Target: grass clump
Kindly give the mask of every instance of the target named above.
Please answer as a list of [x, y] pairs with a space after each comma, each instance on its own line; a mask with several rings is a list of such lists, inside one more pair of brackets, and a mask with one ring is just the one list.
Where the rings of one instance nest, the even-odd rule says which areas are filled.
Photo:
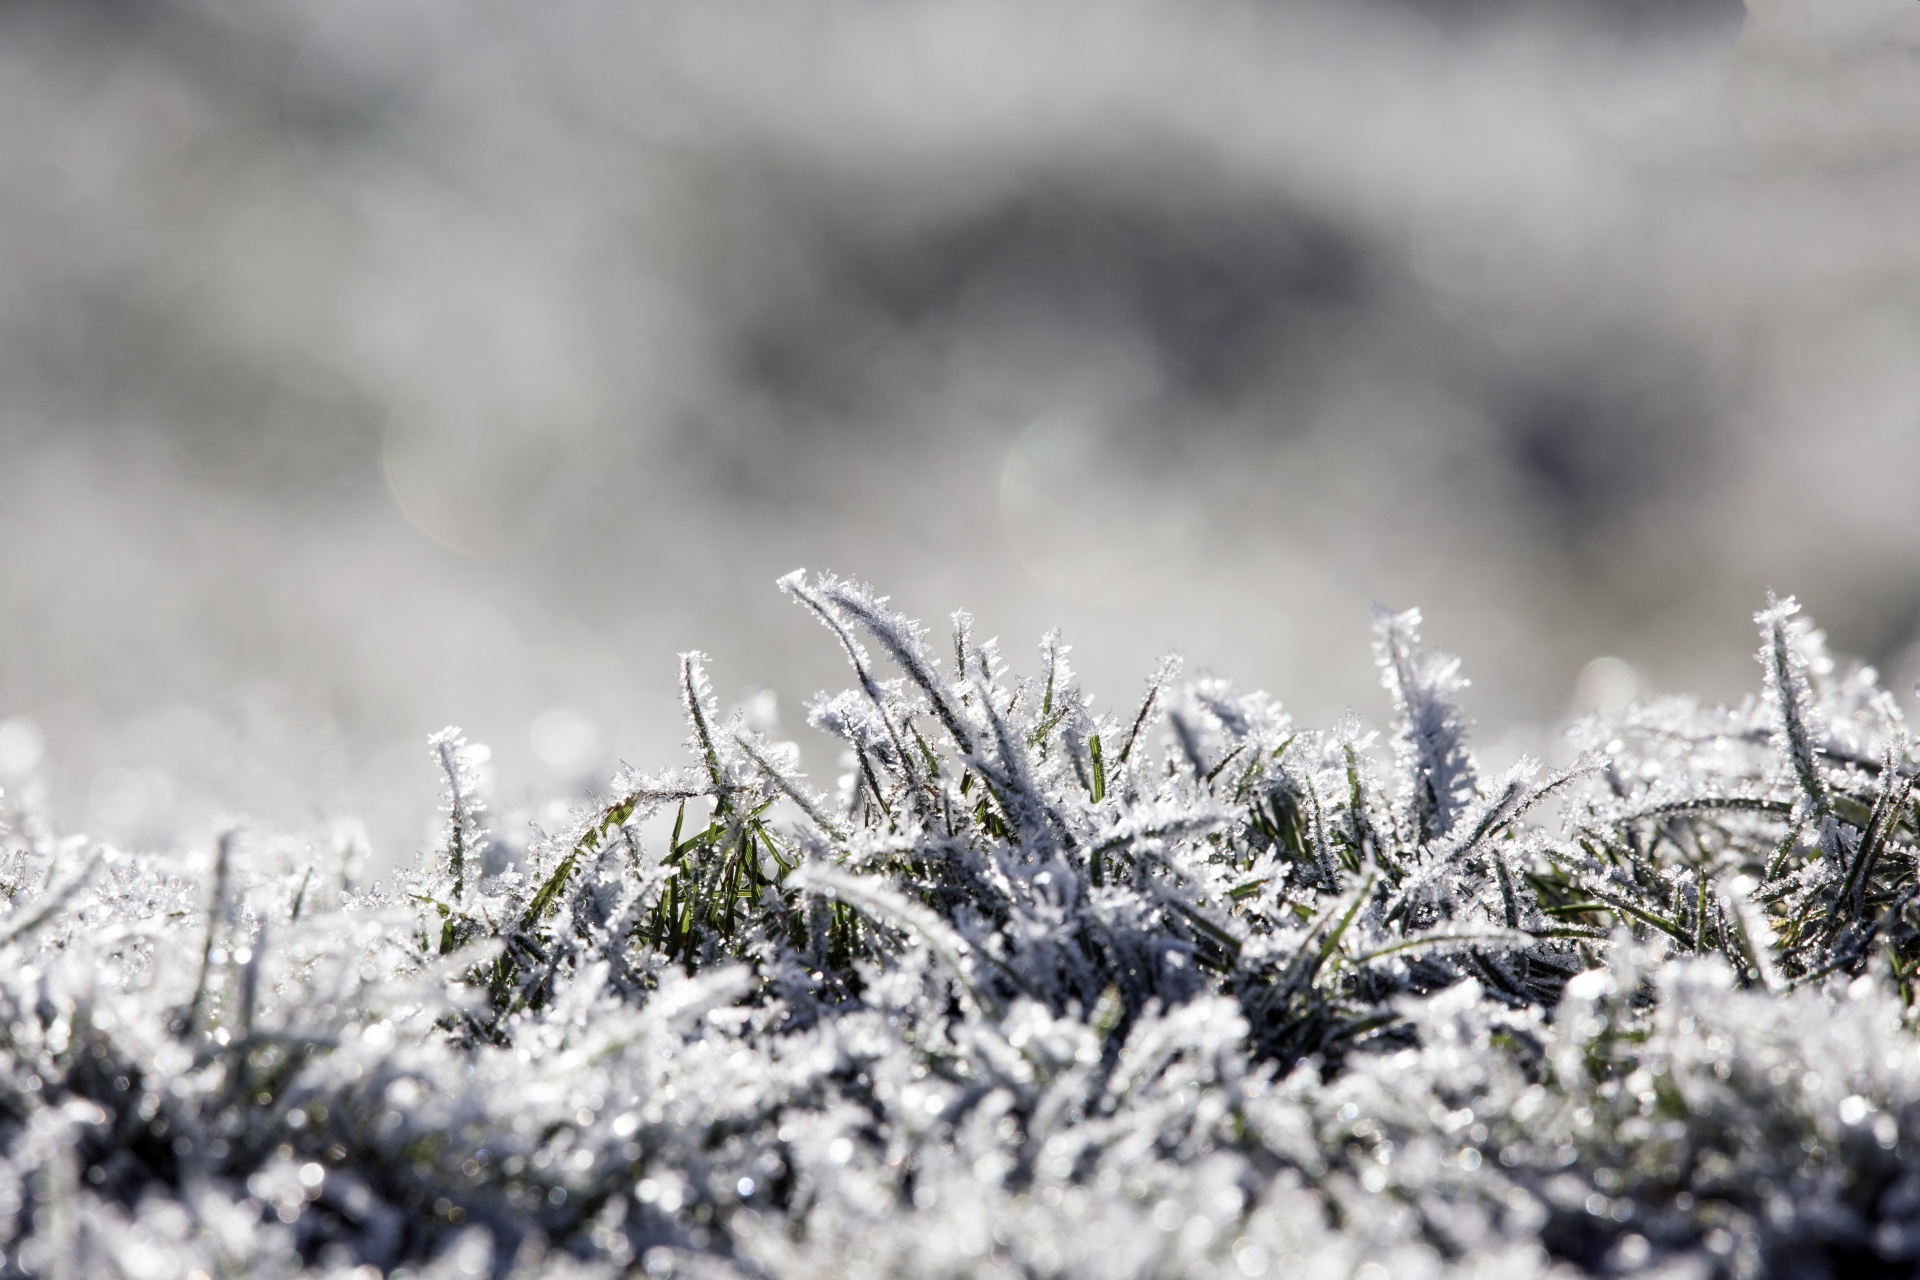
[[[854, 688], [815, 700], [809, 720], [845, 745], [847, 774], [829, 795], [799, 773], [791, 751], [719, 712], [698, 653], [680, 661], [691, 766], [657, 775], [630, 774], [518, 866], [488, 871], [493, 838], [470, 747], [452, 730], [431, 740], [446, 777], [446, 839], [414, 870], [362, 888], [270, 835], [223, 836], [202, 877], [173, 852], [132, 853], [61, 839], [16, 805], [2, 868], [12, 911], [0, 919], [0, 1271], [15, 1276], [708, 1275], [1142, 1276], [1907, 1275], [1920, 1259], [1920, 1067], [1911, 1014], [1920, 949], [1913, 762], [1899, 709], [1865, 669], [1840, 673], [1789, 600], [1761, 613], [1763, 693], [1734, 709], [1667, 700], [1583, 723], [1575, 764], [1483, 776], [1466, 739], [1457, 662], [1420, 644], [1417, 612], [1376, 618], [1376, 654], [1395, 712], [1386, 743], [1352, 716], [1327, 730], [1298, 727], [1272, 699], [1161, 666], [1137, 704], [1106, 714], [1083, 694], [1055, 634], [1023, 677], [958, 614], [941, 646], [862, 585], [794, 573], [781, 584], [846, 653]], [[649, 843], [642, 825], [671, 814], [671, 836]]]

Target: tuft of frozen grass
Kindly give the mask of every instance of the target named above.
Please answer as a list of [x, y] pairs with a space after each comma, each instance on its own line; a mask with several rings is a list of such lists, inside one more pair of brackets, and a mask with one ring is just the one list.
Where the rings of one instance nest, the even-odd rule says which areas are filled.
[[[679, 663], [690, 763], [657, 775], [628, 772], [520, 862], [491, 857], [483, 752], [449, 729], [428, 743], [446, 778], [444, 837], [413, 869], [359, 884], [356, 844], [234, 828], [202, 848], [129, 852], [58, 835], [28, 801], [6, 801], [0, 894], [0, 1274], [11, 1276], [1087, 1276], [1834, 1276], [1908, 1273], [1920, 1266], [1920, 1060], [1913, 1007], [1920, 952], [1914, 764], [1902, 717], [1866, 668], [1839, 669], [1788, 600], [1759, 613], [1761, 694], [1732, 709], [1668, 699], [1582, 722], [1572, 768], [1525, 762], [1489, 781], [1467, 745], [1458, 661], [1421, 647], [1417, 613], [1379, 615], [1374, 646], [1395, 715], [1386, 744], [1352, 715], [1326, 730], [1298, 727], [1274, 700], [1163, 664], [1137, 702], [1103, 711], [1079, 688], [1057, 633], [1025, 676], [956, 614], [949, 653], [864, 584], [794, 573], [780, 585], [827, 628], [854, 668], [853, 689], [816, 698], [809, 716], [853, 761], [838, 795], [823, 794], [743, 713], [722, 712], [697, 652]], [[643, 841], [643, 822], [666, 813], [672, 836]]]

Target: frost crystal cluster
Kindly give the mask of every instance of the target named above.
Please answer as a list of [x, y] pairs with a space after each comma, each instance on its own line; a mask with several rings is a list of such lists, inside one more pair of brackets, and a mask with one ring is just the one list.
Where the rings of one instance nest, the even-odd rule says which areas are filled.
[[810, 722], [845, 744], [845, 776], [825, 794], [742, 715], [719, 712], [697, 653], [680, 664], [691, 766], [615, 779], [607, 800], [508, 859], [469, 746], [452, 730], [430, 743], [447, 779], [445, 839], [413, 872], [357, 885], [351, 839], [332, 850], [247, 829], [202, 850], [132, 853], [60, 837], [29, 803], [8, 802], [0, 946], [0, 1274], [58, 1277], [491, 1276], [1522, 1277], [1542, 1274], [1825, 1277], [1914, 1274], [1920, 1267], [1920, 1060], [1911, 1011], [1920, 947], [1914, 766], [1899, 710], [1866, 669], [1839, 669], [1787, 600], [1760, 613], [1762, 694], [1731, 710], [1668, 700], [1586, 723], [1574, 767], [1482, 775], [1465, 738], [1456, 661], [1421, 646], [1417, 613], [1379, 616], [1375, 650], [1396, 718], [1384, 740], [1352, 718], [1326, 730], [1297, 727], [1273, 700], [1165, 667], [1121, 714], [1095, 710], [1052, 635], [1024, 677], [959, 614], [939, 642], [860, 584], [793, 574], [780, 585], [827, 628], [853, 669], [852, 689], [814, 702]]

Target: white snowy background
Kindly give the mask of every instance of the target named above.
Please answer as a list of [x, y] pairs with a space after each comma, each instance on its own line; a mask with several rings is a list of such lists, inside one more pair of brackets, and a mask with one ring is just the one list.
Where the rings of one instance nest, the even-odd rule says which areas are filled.
[[1753, 686], [1749, 615], [1769, 586], [1798, 593], [1839, 647], [1903, 672], [1920, 611], [1920, 9], [1901, 3], [1147, 3], [500, 3], [60, 0], [0, 7], [0, 785], [40, 767], [68, 829], [157, 842], [239, 811], [276, 823], [358, 814], [384, 861], [409, 859], [433, 822], [436, 783], [421, 741], [450, 720], [490, 747], [502, 791], [533, 796], [676, 758], [675, 652], [706, 648], [722, 701], [768, 686], [797, 733], [799, 698], [843, 681], [834, 653], [771, 585], [796, 564], [859, 573], [930, 621], [963, 604], [1017, 653], [1059, 624], [1089, 688], [1125, 702], [1165, 649], [1274, 693], [1307, 722], [1385, 709], [1365, 647], [1370, 602], [1424, 606], [1432, 639], [1467, 658], [1480, 742], [1509, 759], [1574, 707], [1653, 687], [1733, 697]]

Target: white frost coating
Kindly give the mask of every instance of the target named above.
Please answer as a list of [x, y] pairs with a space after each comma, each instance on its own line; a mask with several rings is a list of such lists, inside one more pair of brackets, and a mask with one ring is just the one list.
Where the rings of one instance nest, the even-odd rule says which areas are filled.
[[1401, 807], [1417, 841], [1445, 837], [1473, 796], [1476, 781], [1473, 763], [1465, 742], [1467, 724], [1454, 699], [1467, 686], [1457, 658], [1419, 647], [1419, 609], [1396, 614], [1376, 607], [1374, 619], [1374, 653], [1385, 687], [1393, 699], [1396, 715], [1395, 756], [1400, 775]]
[[1781, 601], [1769, 595], [1769, 608], [1754, 615], [1764, 641], [1757, 657], [1764, 671], [1764, 697], [1774, 721], [1772, 742], [1777, 752], [1791, 767], [1793, 777], [1814, 813], [1825, 815], [1828, 801], [1818, 754], [1825, 738], [1825, 726], [1810, 678], [1817, 667], [1826, 666], [1820, 637], [1799, 614], [1799, 604], [1791, 597]]
[[253, 830], [204, 848], [129, 853], [56, 837], [43, 814], [7, 798], [0, 853], [0, 1268], [3, 1275], [413, 1276], [1074, 1277], [1666, 1275], [1783, 1277], [1910, 1272], [1920, 1260], [1920, 1057], [1911, 1024], [1920, 951], [1913, 765], [1898, 712], [1867, 676], [1813, 679], [1825, 660], [1786, 604], [1761, 614], [1768, 691], [1731, 710], [1670, 700], [1584, 721], [1587, 757], [1545, 777], [1527, 760], [1482, 788], [1455, 706], [1458, 664], [1418, 649], [1414, 614], [1381, 617], [1379, 651], [1399, 717], [1391, 784], [1364, 725], [1297, 728], [1271, 699], [1162, 670], [1138, 713], [1095, 716], [1050, 634], [1033, 677], [1015, 675], [957, 619], [952, 667], [866, 587], [786, 579], [856, 664], [855, 690], [816, 700], [811, 719], [851, 751], [858, 780], [843, 811], [818, 797], [792, 758], [715, 701], [699, 654], [680, 664], [690, 767], [614, 778], [614, 790], [504, 869], [489, 857], [480, 753], [450, 730], [430, 742], [448, 777], [448, 827], [415, 871], [361, 885], [354, 843]]

